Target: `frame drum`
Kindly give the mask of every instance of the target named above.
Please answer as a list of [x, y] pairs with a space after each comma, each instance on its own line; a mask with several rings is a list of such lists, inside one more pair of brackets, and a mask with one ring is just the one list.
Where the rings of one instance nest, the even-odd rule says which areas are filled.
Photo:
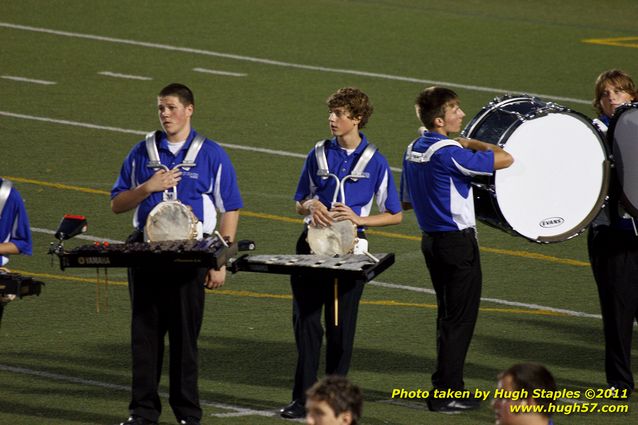
[[525, 95], [513, 96], [508, 95], [493, 100], [476, 115], [460, 134], [464, 137], [473, 138], [500, 146], [515, 158], [511, 167], [496, 171], [493, 176], [473, 179], [473, 188], [476, 217], [487, 224], [533, 241], [543, 243], [564, 241], [580, 234], [603, 207], [607, 194], [609, 183], [610, 166], [603, 136], [587, 117], [556, 104], [544, 102], [537, 98]]

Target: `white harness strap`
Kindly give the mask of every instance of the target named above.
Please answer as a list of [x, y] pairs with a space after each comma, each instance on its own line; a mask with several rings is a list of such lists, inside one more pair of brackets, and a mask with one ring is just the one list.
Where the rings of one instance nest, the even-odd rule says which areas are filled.
[[[204, 136], [198, 134], [192, 141], [190, 146], [182, 163], [175, 167], [180, 167], [187, 171], [196, 165], [195, 160], [205, 140]], [[148, 168], [162, 168], [169, 170], [165, 165], [161, 164], [156, 142], [156, 132], [151, 132], [146, 135], [146, 148], [149, 159]]]
[[2, 214], [2, 212], [7, 201], [11, 191], [12, 185], [11, 181], [4, 179], [2, 183], [1, 185], [0, 183], [0, 217]]
[[340, 180], [336, 174], [330, 173], [325, 152], [325, 145], [331, 141], [329, 140], [323, 140], [315, 143], [315, 155], [318, 168], [317, 175], [324, 179], [331, 177], [335, 179], [336, 183], [335, 192], [333, 196], [332, 203], [333, 205], [337, 200], [339, 195], [341, 195], [341, 202], [345, 203], [345, 182], [350, 179], [356, 182], [359, 178], [367, 178], [368, 176], [363, 172], [377, 150], [376, 146], [372, 144], [368, 144], [360, 156], [351, 173]]
[[315, 152], [315, 156], [317, 163], [318, 168], [317, 175], [325, 179], [329, 177], [330, 172], [329, 171], [327, 160], [325, 152], [325, 144], [331, 142], [327, 139], [321, 140], [316, 143], [314, 148]]
[[179, 166], [188, 171], [192, 167], [196, 166], [195, 160], [205, 140], [204, 136], [198, 134], [192, 141], [188, 151], [187, 152], [184, 161]]
[[167, 168], [161, 164], [157, 147], [155, 140], [156, 138], [156, 132], [154, 131], [146, 134], [146, 148], [149, 159], [149, 164], [148, 162], [147, 167], [152, 168]]
[[351, 172], [352, 180], [356, 181], [359, 178], [363, 178], [367, 177], [362, 173], [367, 165], [377, 150], [376, 146], [372, 144], [368, 144], [362, 153], [357, 163]]
[[406, 155], [406, 160], [412, 162], [418, 163], [422, 163], [429, 162], [434, 153], [440, 149], [447, 146], [456, 146], [462, 148], [462, 144], [450, 139], [445, 140], [441, 140], [431, 145], [426, 151], [422, 153], [418, 152], [413, 152], [412, 147], [416, 140], [409, 144], [407, 148]]
[[[348, 177], [355, 181], [359, 178], [363, 178], [367, 177], [363, 173], [367, 165], [377, 150], [377, 147], [373, 144], [368, 144], [362, 153], [351, 173]], [[325, 144], [331, 142], [328, 140], [317, 141], [315, 148], [315, 155], [318, 168], [317, 175], [325, 179], [330, 176], [330, 171], [329, 169], [325, 151]]]

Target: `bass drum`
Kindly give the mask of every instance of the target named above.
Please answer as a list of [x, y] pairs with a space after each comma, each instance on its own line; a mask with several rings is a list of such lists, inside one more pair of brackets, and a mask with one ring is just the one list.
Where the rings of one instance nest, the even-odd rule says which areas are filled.
[[627, 212], [634, 218], [638, 218], [638, 102], [636, 102], [618, 107], [615, 111], [608, 130], [608, 140], [612, 147], [616, 176], [621, 189], [620, 194], [620, 201]]
[[462, 136], [498, 145], [514, 157], [513, 166], [496, 171], [491, 177], [475, 179], [473, 186], [475, 210], [477, 218], [486, 224], [540, 243], [558, 242], [567, 240], [583, 232], [604, 205], [609, 184], [610, 166], [603, 136], [587, 117], [555, 103], [547, 103], [535, 97], [525, 95], [496, 97], [481, 110], [462, 131]]

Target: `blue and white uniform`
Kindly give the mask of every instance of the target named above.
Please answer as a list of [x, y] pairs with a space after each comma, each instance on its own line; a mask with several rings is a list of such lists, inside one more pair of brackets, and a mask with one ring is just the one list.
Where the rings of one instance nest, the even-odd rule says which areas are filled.
[[[490, 150], [474, 152], [438, 133], [427, 132], [409, 146], [404, 160], [401, 182], [401, 200], [412, 205], [422, 232], [421, 248], [437, 298], [437, 360], [432, 382], [435, 389], [445, 389], [464, 390], [463, 370], [465, 361], [478, 315], [482, 283], [482, 277], [474, 211], [471, 181], [473, 176], [493, 174], [494, 170], [494, 153]], [[448, 400], [428, 399], [428, 405], [431, 410], [439, 410]]]
[[[427, 232], [455, 231], [476, 226], [471, 183], [472, 176], [491, 175], [494, 170], [494, 155], [492, 151], [473, 152], [457, 145], [448, 145], [436, 150], [427, 162], [412, 162], [404, 158], [401, 182], [401, 200], [412, 204], [421, 230]], [[445, 136], [432, 132], [425, 132], [412, 146], [412, 152], [425, 154], [435, 143], [450, 140]]]
[[[206, 139], [196, 158], [196, 166], [182, 172], [182, 178], [177, 187], [178, 199], [183, 203], [190, 206], [194, 214], [203, 223], [203, 233], [212, 234], [216, 226], [217, 219], [216, 210], [221, 213], [242, 208], [243, 202], [238, 188], [235, 170], [226, 152], [216, 142]], [[157, 170], [147, 167], [149, 160], [144, 140], [131, 150], [124, 162], [119, 176], [111, 192], [111, 198], [116, 197], [119, 193], [133, 189], [151, 178]], [[171, 169], [183, 162], [192, 141], [197, 133], [193, 129], [183, 147], [175, 155], [170, 151], [166, 134], [162, 132], [157, 145], [161, 163]], [[155, 192], [139, 204], [134, 213], [133, 224], [136, 229], [142, 230], [150, 211], [163, 200], [163, 192]]]
[[[7, 242], [13, 243], [23, 255], [32, 255], [32, 239], [29, 221], [23, 201], [19, 193], [15, 187], [12, 187], [8, 197], [0, 213], [0, 242], [6, 243]], [[0, 256], [0, 266], [7, 264], [9, 260], [7, 256]], [[4, 180], [0, 178], [0, 185]]]
[[[130, 268], [128, 272], [129, 287], [132, 308], [131, 337], [133, 368], [131, 401], [129, 405], [130, 415], [144, 418], [153, 423], [157, 423], [161, 410], [161, 403], [158, 391], [164, 354], [164, 341], [166, 333], [170, 342], [169, 402], [177, 419], [190, 417], [198, 419], [202, 417], [198, 388], [198, 352], [197, 341], [203, 320], [204, 304], [204, 283], [208, 270], [204, 267], [171, 266], [162, 264], [155, 264], [151, 266]], [[184, 204], [190, 206], [196, 217], [201, 221], [203, 234], [212, 234], [217, 224], [217, 211], [223, 213], [240, 209], [243, 205], [238, 186], [234, 168], [227, 154], [216, 142], [206, 139], [194, 161], [196, 165], [182, 172], [182, 177], [177, 186], [178, 199]], [[156, 171], [146, 165], [150, 162], [145, 140], [134, 146], [124, 161], [120, 174], [111, 192], [112, 199], [126, 191], [131, 190], [150, 179]], [[183, 162], [196, 133], [193, 129], [182, 148], [174, 154], [170, 150], [166, 134], [161, 132], [155, 141], [161, 163], [171, 169]], [[151, 210], [163, 200], [163, 192], [155, 192], [143, 200], [135, 210], [133, 221], [136, 231], [129, 240], [139, 237]]]
[[[387, 212], [394, 214], [401, 211], [401, 207], [391, 171], [385, 158], [378, 150], [370, 160], [364, 171], [365, 178], [358, 179], [356, 182], [352, 180], [345, 180], [345, 193], [346, 203], [358, 216], [365, 217], [370, 215], [374, 198], [375, 198], [380, 213]], [[326, 207], [330, 208], [336, 186], [335, 179], [331, 178], [324, 179], [317, 175], [318, 167], [314, 149], [308, 155], [301, 173], [294, 199], [300, 202], [312, 198], [319, 199]], [[362, 140], [352, 154], [348, 155], [345, 149], [341, 148], [335, 137], [326, 144], [326, 156], [329, 170], [341, 180], [350, 173], [368, 144], [367, 138], [363, 133], [359, 133]], [[338, 202], [343, 201], [337, 197]]]
[[[364, 282], [347, 279], [338, 279], [338, 310], [339, 324], [335, 325], [334, 279], [324, 279], [292, 275], [291, 282], [293, 297], [293, 325], [298, 355], [292, 397], [304, 405], [307, 389], [316, 382], [324, 330], [321, 324], [322, 309], [325, 317], [326, 353], [326, 374], [347, 375], [351, 361], [359, 302], [363, 292]], [[376, 150], [363, 171], [364, 178], [360, 178], [355, 181], [349, 179], [344, 182], [345, 204], [361, 217], [369, 216], [375, 197], [380, 213], [400, 213], [401, 206], [391, 171], [385, 158]], [[337, 183], [332, 176], [324, 179], [317, 175], [319, 167], [314, 149], [308, 155], [302, 169], [294, 199], [300, 202], [312, 198], [319, 200], [330, 210]], [[335, 138], [324, 144], [328, 170], [341, 180], [352, 173], [369, 143], [364, 135], [360, 132], [361, 142], [351, 154], [341, 147]], [[310, 249], [306, 240], [305, 230], [297, 240], [296, 254], [310, 254]], [[365, 238], [364, 229], [358, 231], [358, 238]], [[339, 196], [336, 202], [344, 202]]]

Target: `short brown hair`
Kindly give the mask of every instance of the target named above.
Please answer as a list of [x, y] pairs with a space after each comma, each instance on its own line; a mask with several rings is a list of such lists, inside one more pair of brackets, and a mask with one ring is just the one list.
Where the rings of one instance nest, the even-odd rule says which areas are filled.
[[329, 97], [326, 102], [329, 108], [332, 109], [340, 107], [344, 107], [348, 111], [350, 118], [356, 118], [360, 119], [359, 128], [363, 128], [366, 124], [374, 109], [367, 95], [357, 88], [351, 87], [346, 87], [340, 89]]
[[499, 380], [509, 376], [511, 379], [515, 391], [522, 390], [526, 390], [531, 397], [535, 389], [542, 389], [549, 396], [544, 398], [533, 398], [538, 405], [544, 406], [543, 411], [545, 416], [550, 416], [547, 407], [555, 402], [551, 395], [557, 391], [556, 383], [553, 376], [543, 365], [535, 363], [520, 363], [512, 366], [497, 376]]
[[158, 97], [174, 96], [178, 97], [179, 101], [185, 106], [194, 105], [194, 95], [192, 91], [186, 86], [182, 84], [178, 83], [171, 83], [165, 87], [159, 92]]
[[432, 129], [434, 126], [434, 120], [437, 118], [444, 118], [448, 105], [452, 102], [458, 102], [458, 96], [453, 90], [441, 87], [433, 86], [425, 89], [418, 95], [415, 101], [416, 108], [421, 121], [427, 129]]
[[352, 425], [357, 425], [362, 414], [363, 402], [363, 397], [359, 387], [355, 385], [343, 376], [332, 375], [324, 378], [313, 385], [306, 393], [308, 399], [319, 401], [325, 401], [331, 408], [334, 412], [334, 416], [339, 416], [341, 413], [350, 412], [352, 417]]
[[623, 71], [616, 69], [612, 69], [601, 73], [597, 78], [595, 84], [595, 97], [592, 104], [598, 113], [602, 116], [603, 112], [601, 102], [605, 87], [608, 83], [615, 87], [620, 89], [632, 96], [632, 99], [635, 101], [638, 95], [635, 84], [630, 75]]

